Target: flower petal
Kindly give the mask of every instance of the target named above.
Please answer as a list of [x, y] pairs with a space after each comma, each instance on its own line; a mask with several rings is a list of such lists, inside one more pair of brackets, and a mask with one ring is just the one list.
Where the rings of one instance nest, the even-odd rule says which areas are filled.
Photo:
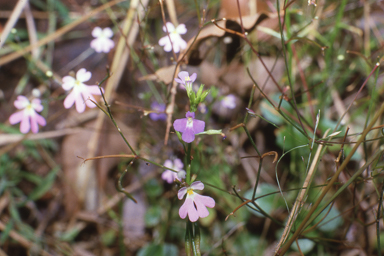
[[187, 187], [181, 187], [183, 188], [179, 189], [178, 194], [179, 201], [180, 199], [181, 201], [187, 192]]
[[169, 170], [167, 170], [163, 172], [161, 176], [161, 178], [167, 182], [168, 183], [173, 183], [173, 181], [174, 181], [176, 177], [176, 173], [173, 172]]
[[196, 181], [192, 183], [190, 187], [194, 190], [203, 190], [204, 188], [204, 184], [200, 181]]
[[34, 133], [38, 133], [39, 128], [38, 125], [36, 118], [35, 114], [34, 116], [33, 114], [31, 117], [30, 115], [30, 119], [31, 131]]
[[103, 51], [103, 47], [102, 43], [101, 43], [99, 38], [95, 39], [93, 39], [90, 44], [90, 47], [94, 49], [95, 51], [99, 53]]
[[42, 125], [40, 126], [44, 126], [46, 125], [46, 121], [45, 118], [40, 115], [36, 113], [35, 116], [35, 118], [38, 124]]
[[195, 120], [197, 119], [193, 120], [193, 126], [194, 134], [200, 133], [204, 131], [205, 126], [205, 122], [200, 120]]
[[186, 118], [192, 117], [190, 118], [195, 118], [195, 113], [193, 112], [188, 111], [186, 114]]
[[185, 84], [185, 80], [188, 76], [189, 78], [189, 73], [186, 71], [182, 71], [178, 73], [178, 77], [184, 82], [181, 83]]
[[103, 42], [103, 52], [108, 53], [114, 46], [115, 45], [113, 40], [106, 38], [108, 39], [104, 39]]
[[195, 198], [195, 202], [197, 201], [201, 202], [204, 206], [211, 208], [213, 208], [215, 205], [215, 200], [212, 198], [211, 197], [198, 194], [196, 194], [194, 200]]
[[43, 110], [43, 106], [41, 104], [41, 100], [39, 99], [33, 99], [32, 102], [32, 106], [35, 111], [40, 112]]
[[204, 218], [208, 216], [209, 214], [209, 212], [207, 208], [200, 200], [200, 195], [196, 194], [196, 197], [195, 195], [194, 201], [199, 217]]
[[24, 115], [20, 123], [20, 131], [25, 134], [29, 132], [30, 128], [30, 120], [29, 116], [25, 115]]
[[103, 29], [103, 34], [105, 37], [110, 38], [113, 36], [113, 32], [111, 28], [107, 27]]
[[175, 130], [183, 133], [184, 132], [185, 132], [187, 124], [187, 118], [183, 118], [181, 119], [176, 119], [173, 124]]
[[167, 161], [166, 159], [163, 165], [166, 167], [171, 168], [173, 167], [173, 164], [171, 160], [167, 159]]
[[23, 109], [27, 107], [30, 104], [29, 99], [22, 95], [19, 95], [15, 101], [14, 102], [14, 106], [18, 109]]
[[176, 29], [176, 32], [179, 34], [185, 34], [187, 31], [185, 24], [179, 24]]
[[193, 199], [189, 197], [187, 197], [183, 205], [180, 207], [179, 212], [180, 217], [184, 219], [188, 213], [189, 220], [192, 222], [194, 222], [198, 220], [199, 216], [194, 204]]
[[189, 143], [193, 142], [195, 138], [195, 134], [193, 130], [194, 129], [188, 128], [182, 133], [182, 140], [187, 143]]
[[166, 37], [162, 37], [159, 41], [159, 45], [164, 47], [164, 51], [168, 52], [172, 51], [172, 45], [168, 36], [164, 36]]
[[92, 76], [91, 72], [85, 70], [87, 69], [83, 68], [79, 70], [78, 71], [76, 74], [76, 80], [78, 80], [80, 82], [84, 82], [88, 81], [91, 77]]
[[71, 108], [75, 102], [77, 96], [78, 97], [81, 95], [76, 95], [78, 94], [74, 91], [73, 91], [69, 94], [68, 94], [64, 101], [64, 107], [67, 109]]
[[191, 82], [194, 82], [196, 80], [197, 76], [196, 72], [195, 74], [194, 72], [190, 77]]
[[63, 89], [67, 91], [72, 89], [75, 85], [76, 79], [71, 76], [66, 76], [62, 78], [62, 85]]
[[92, 36], [98, 38], [96, 37], [100, 37], [102, 35], [103, 31], [100, 27], [95, 27], [92, 31]]
[[177, 157], [174, 161], [174, 169], [178, 170], [182, 170], [182, 169], [184, 166], [183, 162], [178, 158]]
[[76, 108], [77, 112], [80, 113], [84, 112], [84, 111], [86, 107], [84, 100], [80, 94], [79, 96], [75, 98]]
[[172, 33], [175, 29], [174, 25], [170, 22], [168, 22], [167, 21], [166, 26], [167, 27], [163, 26], [163, 31], [166, 32], [167, 32], [167, 29], [169, 33]]
[[24, 117], [24, 111], [19, 111], [17, 112], [12, 114], [9, 118], [9, 123], [13, 125], [18, 123], [21, 122], [21, 121]]

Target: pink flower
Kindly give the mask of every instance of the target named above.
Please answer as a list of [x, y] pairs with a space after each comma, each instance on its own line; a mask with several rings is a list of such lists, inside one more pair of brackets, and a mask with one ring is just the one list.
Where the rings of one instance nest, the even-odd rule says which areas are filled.
[[216, 205], [214, 199], [208, 196], [203, 196], [198, 194], [193, 191], [196, 190], [204, 190], [204, 185], [201, 181], [197, 181], [192, 183], [190, 187], [185, 187], [181, 188], [178, 192], [178, 197], [181, 201], [184, 197], [186, 193], [187, 195], [186, 200], [179, 210], [179, 216], [183, 219], [188, 215], [191, 222], [197, 221], [199, 217], [202, 218], [206, 217], [210, 214], [206, 207], [212, 208]]
[[102, 29], [99, 27], [95, 27], [92, 32], [92, 36], [96, 38], [95, 39], [91, 41], [90, 45], [95, 51], [99, 53], [102, 52], [108, 53], [114, 46], [114, 41], [110, 39], [113, 35], [113, 32], [109, 27]]
[[10, 123], [13, 125], [20, 122], [20, 131], [25, 134], [31, 129], [33, 133], [37, 133], [39, 129], [38, 124], [42, 126], [46, 126], [46, 120], [40, 115], [36, 113], [43, 110], [40, 99], [33, 99], [31, 103], [25, 96], [19, 95], [15, 101], [14, 106], [18, 109], [22, 109], [24, 110], [12, 114], [9, 118]]
[[232, 94], [230, 94], [226, 96], [221, 100], [221, 105], [226, 108], [230, 109], [234, 109], [236, 106], [236, 97]]
[[[181, 169], [185, 166], [184, 165], [180, 159], [176, 158], [173, 162], [171, 160], [167, 160], [164, 162], [164, 166], [175, 170], [179, 172], [185, 172], [185, 171]], [[179, 176], [178, 178], [178, 173], [174, 172], [170, 170], [166, 170], [161, 174], [162, 179], [169, 183], [171, 183], [176, 179], [180, 180]]]
[[[173, 24], [167, 21], [166, 26], [163, 26], [163, 31], [165, 32], [169, 31], [169, 36], [167, 35], [163, 37], [159, 40], [159, 44], [160, 46], [164, 46], [164, 51], [168, 52], [172, 51], [172, 46], [175, 53], [177, 53], [181, 50], [185, 49], [187, 47], [187, 43], [181, 38], [180, 34], [184, 34], [188, 31], [187, 30], [184, 24], [181, 24], [176, 27], [178, 28], [175, 28]], [[171, 43], [172, 40], [172, 45]]]
[[91, 72], [87, 71], [83, 68], [76, 73], [76, 79], [71, 76], [66, 76], [62, 78], [62, 82], [63, 82], [62, 86], [64, 90], [68, 91], [72, 89], [72, 90], [64, 100], [64, 107], [67, 109], [73, 106], [74, 103], [76, 103], [76, 110], [80, 113], [84, 112], [85, 108], [85, 104], [92, 109], [96, 105], [87, 99], [95, 100], [93, 95], [101, 95], [98, 85], [88, 86], [83, 83], [89, 80], [92, 76]]
[[182, 132], [182, 140], [186, 142], [187, 143], [191, 143], [195, 138], [195, 134], [197, 134], [203, 132], [205, 127], [205, 122], [200, 120], [195, 120], [195, 113], [193, 112], [189, 112], [189, 110], [186, 114], [186, 118], [180, 119], [175, 120], [173, 125], [175, 130], [179, 132]]

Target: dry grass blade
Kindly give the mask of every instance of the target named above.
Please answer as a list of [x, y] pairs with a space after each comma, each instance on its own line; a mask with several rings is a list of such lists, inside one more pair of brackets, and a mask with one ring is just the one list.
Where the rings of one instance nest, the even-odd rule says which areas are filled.
[[[307, 175], [302, 187], [306, 189], [301, 189], [292, 208], [288, 219], [287, 224], [284, 229], [283, 233], [277, 246], [276, 247], [276, 252], [280, 249], [281, 245], [285, 242], [296, 219], [299, 213], [302, 206], [304, 205], [305, 201], [305, 196], [308, 192], [308, 189], [313, 178], [315, 173], [315, 170], [320, 159], [320, 155], [323, 148], [323, 147], [322, 143], [317, 149], [316, 153], [313, 159]], [[329, 128], [324, 134], [323, 138], [326, 138], [329, 131]]]
[[[143, 1], [135, 0], [130, 3], [130, 8], [127, 14], [124, 22], [124, 26], [122, 30], [122, 35], [120, 38], [116, 49], [111, 67], [111, 76], [107, 81], [104, 96], [107, 102], [111, 102], [112, 98], [112, 93], [116, 88], [120, 80], [129, 58], [130, 52], [130, 48], [135, 40], [139, 32], [139, 24], [135, 20], [143, 14], [145, 6], [148, 4], [148, 0]], [[88, 144], [88, 154], [86, 158], [92, 158], [96, 155], [98, 138], [100, 137], [100, 132], [106, 115], [101, 111], [98, 115], [95, 126], [95, 132], [90, 140]], [[79, 181], [88, 182], [94, 164], [90, 164], [85, 167], [83, 171], [79, 172]], [[89, 184], [78, 184], [78, 187], [85, 188], [80, 191], [79, 198], [84, 201], [88, 185]]]
[[[80, 24], [84, 22], [98, 13], [108, 8], [126, 0], [114, 0], [94, 9], [77, 20], [59, 29], [54, 33], [42, 39], [35, 44], [25, 47], [25, 48], [5, 56], [0, 59], [0, 66], [10, 62], [20, 57], [36, 48], [40, 47], [58, 38], [71, 30]], [[4, 39], [1, 38], [0, 47]], [[23, 2], [22, 0], [19, 2]], [[2, 35], [5, 33], [4, 31]]]
[[20, 15], [25, 6], [28, 2], [29, 1], [23, 0], [19, 0], [14, 9], [11, 16], [8, 20], [3, 31], [2, 32], [0, 36], [0, 49], [3, 46], [9, 34], [19, 18]]

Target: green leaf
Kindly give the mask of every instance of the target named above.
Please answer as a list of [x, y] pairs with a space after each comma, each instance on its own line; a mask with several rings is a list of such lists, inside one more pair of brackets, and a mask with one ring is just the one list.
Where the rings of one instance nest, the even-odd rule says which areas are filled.
[[[263, 209], [266, 213], [271, 214], [274, 209], [275, 209], [277, 204], [278, 204], [278, 198], [275, 198], [280, 195], [278, 194], [271, 194], [273, 195], [266, 196], [259, 199], [255, 201], [261, 209]], [[267, 183], [263, 183], [258, 185], [256, 192], [256, 197], [258, 197], [278, 191], [278, 188], [275, 186]], [[251, 189], [244, 193], [244, 197], [248, 199], [252, 199], [253, 189]], [[265, 217], [264, 215], [248, 207], [247, 208], [248, 210], [255, 215], [259, 217]]]
[[301, 251], [304, 254], [308, 253], [314, 248], [315, 244], [316, 243], [309, 239], [298, 239], [297, 242], [293, 242], [291, 248], [296, 251], [299, 251], [297, 244], [298, 243]]
[[[324, 232], [330, 232], [334, 231], [340, 226], [343, 224], [343, 220], [340, 215], [340, 213], [334, 205], [330, 211], [329, 210], [330, 206], [329, 206], [315, 219], [315, 223], [319, 222], [322, 219], [321, 223], [317, 226], [319, 230], [323, 231]], [[327, 215], [324, 219], [324, 217], [327, 213]]]
[[153, 255], [160, 256], [175, 256], [179, 255], [178, 249], [175, 245], [171, 244], [167, 244], [167, 243], [159, 245], [160, 244], [151, 243], [141, 248], [137, 254], [137, 256], [155, 256]]
[[160, 185], [156, 179], [150, 179], [145, 185], [144, 187], [147, 194], [147, 196], [152, 197], [156, 197], [161, 195], [163, 191], [163, 189]]
[[50, 190], [55, 180], [57, 172], [58, 172], [59, 168], [60, 167], [57, 167], [53, 169], [42, 181], [29, 195], [29, 199], [34, 201], [38, 199], [44, 195], [44, 194]]
[[145, 225], [148, 227], [153, 227], [160, 223], [161, 219], [162, 208], [158, 205], [154, 205], [149, 207], [145, 214], [144, 221], [145, 219]]

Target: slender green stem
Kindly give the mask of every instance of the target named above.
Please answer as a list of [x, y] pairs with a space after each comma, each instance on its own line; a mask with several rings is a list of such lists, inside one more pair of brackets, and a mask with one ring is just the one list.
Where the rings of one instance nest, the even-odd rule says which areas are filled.
[[256, 192], [258, 185], [259, 180], [261, 171], [261, 169], [263, 158], [260, 158], [259, 166], [258, 171], [256, 182], [254, 187], [253, 196], [252, 194], [252, 199], [253, 201], [256, 195]]
[[187, 170], [186, 177], [186, 181], [188, 185], [190, 185], [191, 179], [191, 147], [192, 143], [188, 143], [187, 149], [186, 162]]
[[325, 196], [331, 188], [338, 178], [339, 174], [344, 170], [346, 166], [350, 161], [357, 149], [364, 140], [365, 137], [379, 118], [384, 112], [384, 102], [376, 113], [367, 127], [363, 132], [361, 136], [344, 161], [338, 169], [332, 178], [322, 192], [318, 198], [300, 224], [297, 228], [295, 233], [292, 236], [280, 250], [280, 255], [285, 255], [283, 254], [287, 252], [291, 245], [298, 237], [304, 229], [304, 228], [313, 214], [319, 206]]
[[[137, 154], [125, 137], [118, 126], [111, 112], [110, 107], [105, 98], [104, 92], [103, 91], [100, 86], [101, 86], [101, 84], [105, 82], [110, 76], [109, 70], [107, 68], [107, 75], [99, 84], [99, 86], [102, 98], [107, 109], [108, 115], [111, 120], [123, 139], [126, 144], [130, 149], [133, 154], [136, 155], [138, 155]], [[106, 112], [104, 111], [103, 111], [104, 113]]]
[[260, 157], [261, 155], [259, 151], [258, 151], [257, 147], [250, 134], [246, 126], [244, 124], [243, 128], [245, 131], [248, 137], [251, 142], [252, 145], [258, 154]]
[[192, 245], [191, 228], [190, 222], [191, 221], [187, 220], [186, 227], [185, 244], [186, 255], [188, 256], [192, 256], [192, 252], [191, 254], [192, 249]]
[[378, 256], [381, 256], [381, 252], [380, 237], [380, 219], [381, 219], [380, 215], [382, 203], [383, 201], [384, 185], [382, 187], [381, 195], [380, 193], [380, 198], [378, 206], [377, 217], [376, 221], [377, 235], [377, 248]]
[[[255, 83], [252, 88], [248, 104], [248, 109], [250, 109], [252, 104], [255, 91], [256, 87]], [[243, 123], [246, 124], [249, 114], [247, 110]]]
[[201, 27], [201, 21], [202, 23], [200, 12], [199, 6], [197, 2], [197, 0], [194, 0], [196, 8], [196, 10], [198, 21], [199, 27]]

